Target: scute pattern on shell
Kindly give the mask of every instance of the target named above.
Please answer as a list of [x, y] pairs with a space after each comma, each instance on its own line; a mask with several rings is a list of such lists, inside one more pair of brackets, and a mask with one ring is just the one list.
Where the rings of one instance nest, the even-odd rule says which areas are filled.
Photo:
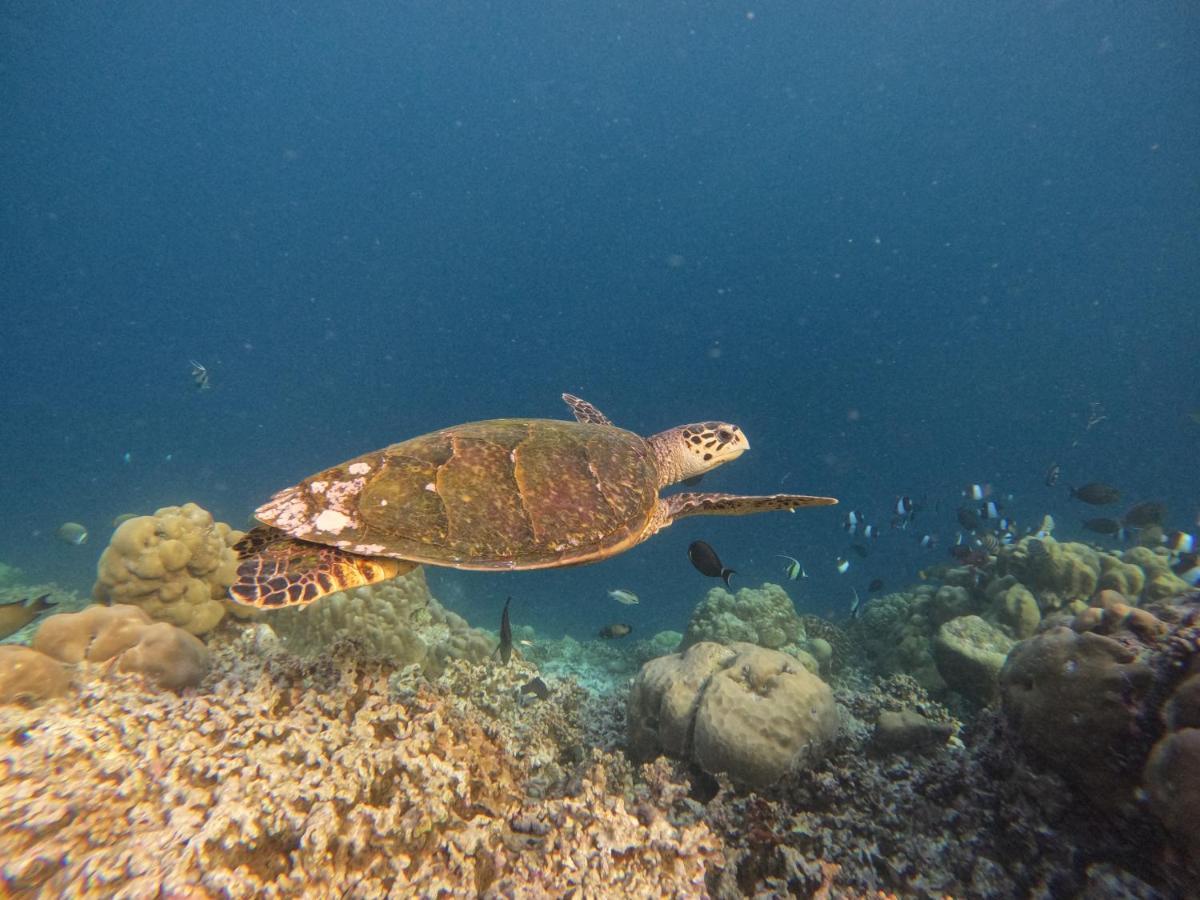
[[[258, 511], [259, 518], [301, 540], [335, 546], [345, 550], [463, 568], [492, 569], [542, 568], [607, 557], [637, 542], [657, 503], [658, 475], [653, 455], [644, 438], [614, 426], [553, 420], [504, 419], [471, 423], [443, 429], [366, 454], [324, 471], [280, 493]], [[318, 519], [333, 508], [338, 530], [323, 529]]]

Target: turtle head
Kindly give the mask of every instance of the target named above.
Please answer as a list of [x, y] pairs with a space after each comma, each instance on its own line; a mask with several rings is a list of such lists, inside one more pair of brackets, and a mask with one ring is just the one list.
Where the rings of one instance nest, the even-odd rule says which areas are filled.
[[654, 435], [649, 440], [655, 454], [660, 476], [660, 488], [699, 476], [738, 457], [749, 448], [748, 440], [737, 425], [711, 421], [680, 426]]

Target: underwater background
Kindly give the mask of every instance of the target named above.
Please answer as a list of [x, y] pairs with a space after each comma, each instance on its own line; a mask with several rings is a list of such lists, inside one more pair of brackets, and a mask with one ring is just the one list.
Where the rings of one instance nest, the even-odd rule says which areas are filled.
[[[800, 611], [840, 617], [872, 578], [906, 586], [954, 540], [961, 489], [989, 482], [1022, 527], [1053, 513], [1065, 539], [1085, 536], [1067, 486], [1105, 480], [1134, 500], [1164, 501], [1169, 529], [1195, 529], [1200, 508], [1197, 292], [1200, 271], [1200, 12], [1179, 3], [535, 3], [89, 4], [9, 2], [0, 13], [0, 307], [3, 317], [0, 375], [0, 558], [32, 576], [88, 591], [115, 516], [193, 500], [238, 528], [275, 491], [342, 459], [452, 423], [505, 416], [568, 417], [559, 393], [570, 390], [641, 435], [708, 418], [740, 424], [753, 450], [705, 479], [704, 489], [756, 493], [791, 491], [839, 496], [841, 507], [738, 519], [691, 518], [618, 558], [583, 568], [500, 576], [429, 570], [435, 594], [474, 624], [493, 628], [505, 596], [513, 595], [513, 622], [583, 638], [620, 619], [642, 636], [681, 625], [709, 582], [687, 563], [687, 544], [706, 539], [746, 584], [782, 579], [780, 553], [800, 558], [811, 577], [789, 588]], [[884, 532], [843, 576], [834, 567], [849, 545], [841, 517], [859, 509]], [[910, 531], [886, 528], [899, 495], [922, 503]], [[92, 538], [76, 546], [54, 536], [65, 520], [85, 524]], [[637, 592], [641, 605], [618, 608], [605, 594], [615, 587]], [[197, 390], [190, 361], [207, 367], [210, 389]], [[1063, 467], [1058, 486], [1043, 483], [1052, 462]]]

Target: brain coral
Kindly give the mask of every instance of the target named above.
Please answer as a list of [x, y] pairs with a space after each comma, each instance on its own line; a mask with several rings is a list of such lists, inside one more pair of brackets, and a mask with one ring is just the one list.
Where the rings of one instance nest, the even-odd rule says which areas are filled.
[[422, 566], [407, 574], [387, 582], [327, 596], [307, 607], [278, 610], [270, 615], [270, 624], [291, 651], [304, 655], [322, 654], [338, 637], [350, 637], [366, 646], [375, 654], [398, 665], [418, 664], [429, 675], [439, 674], [449, 660], [458, 659], [479, 662], [489, 657], [497, 641], [485, 631], [473, 628], [461, 617], [444, 607], [431, 595]]
[[241, 616], [254, 616], [255, 610], [228, 602], [225, 592], [235, 577], [237, 557], [232, 547], [243, 535], [223, 523], [215, 523], [210, 513], [193, 503], [159, 509], [152, 516], [137, 516], [120, 524], [99, 559], [93, 597], [104, 604], [130, 604], [143, 608], [152, 619], [181, 627], [198, 636], [212, 630], [229, 610]]
[[[706, 825], [676, 825], [663, 815], [643, 822], [608, 774], [621, 768], [618, 759], [594, 758], [569, 796], [533, 801], [523, 791], [524, 763], [498, 746], [481, 721], [447, 708], [428, 690], [397, 701], [388, 695], [388, 669], [354, 662], [339, 648], [312, 664], [278, 653], [265, 666], [240, 646], [218, 650], [211, 690], [183, 696], [147, 694], [126, 678], [92, 678], [81, 686], [81, 702], [47, 712], [0, 707], [0, 894], [11, 896], [250, 898], [267, 897], [696, 896], [704, 891], [705, 864], [717, 858], [718, 841]], [[55, 778], [46, 780], [47, 760], [54, 760]]]
[[645, 665], [633, 685], [628, 706], [629, 749], [636, 757], [648, 758], [661, 751], [693, 760], [710, 773], [726, 772], [734, 782], [753, 787], [769, 785], [795, 767], [810, 764], [821, 757], [838, 731], [838, 718], [830, 687], [787, 655], [739, 641], [727, 647], [703, 641], [678, 654], [653, 660]]
[[723, 644], [741, 641], [787, 652], [797, 651], [806, 639], [805, 626], [797, 614], [792, 601], [781, 586], [765, 582], [760, 589], [743, 588], [732, 594], [720, 587], [713, 587], [693, 612], [681, 645], [685, 649], [703, 640]]

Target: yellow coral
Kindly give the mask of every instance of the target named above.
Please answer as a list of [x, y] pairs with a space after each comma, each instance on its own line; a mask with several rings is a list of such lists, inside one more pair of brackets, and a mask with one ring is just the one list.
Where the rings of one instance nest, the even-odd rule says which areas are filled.
[[60, 664], [47, 656], [23, 645], [0, 645], [0, 704], [13, 703], [34, 703], [65, 694], [70, 684], [69, 676]]
[[229, 610], [250, 616], [255, 611], [238, 607], [226, 600], [226, 590], [234, 580], [238, 557], [232, 548], [242, 535], [225, 524], [214, 522], [211, 514], [193, 503], [159, 509], [153, 516], [137, 516], [119, 525], [99, 561], [93, 595], [97, 601], [109, 604], [130, 604], [141, 607], [153, 619], [181, 627], [198, 636], [212, 630]]

